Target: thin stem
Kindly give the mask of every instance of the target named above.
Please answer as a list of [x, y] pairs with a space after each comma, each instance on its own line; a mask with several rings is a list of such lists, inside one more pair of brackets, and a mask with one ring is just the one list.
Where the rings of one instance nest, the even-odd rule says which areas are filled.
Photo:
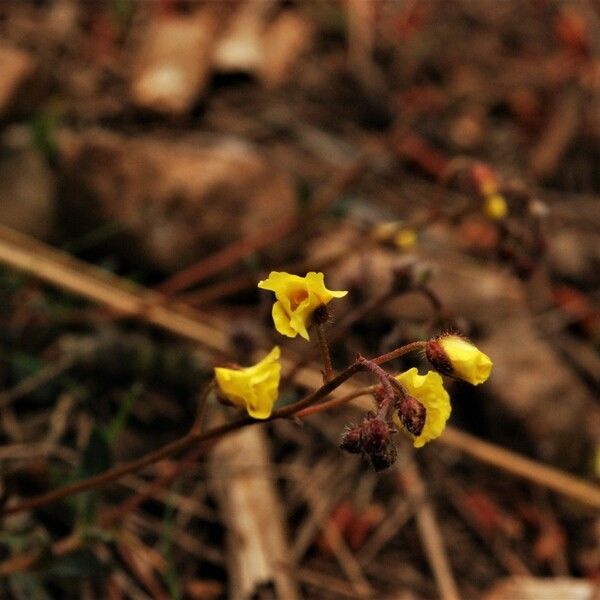
[[[133, 461], [115, 467], [97, 475], [84, 480], [67, 485], [4, 510], [1, 514], [5, 516], [36, 508], [88, 490], [102, 487], [122, 477], [184, 450], [197, 443], [201, 443], [217, 439], [231, 432], [246, 426], [257, 424], [263, 422], [249, 417], [245, 417], [204, 432], [192, 432], [168, 444]], [[289, 417], [327, 395], [359, 371], [361, 366], [354, 363], [332, 380], [307, 396], [303, 399], [273, 412], [268, 420], [272, 420]]]
[[[330, 343], [335, 343], [341, 339], [349, 328], [356, 322], [368, 315], [380, 309], [390, 300], [397, 295], [393, 289], [387, 291], [381, 295], [370, 300], [356, 309], [348, 313], [334, 326], [333, 330], [329, 332], [328, 338]], [[312, 347], [308, 352], [302, 355], [300, 359], [296, 361], [293, 368], [286, 374], [283, 380], [284, 384], [293, 380], [295, 376], [301, 368], [309, 364], [318, 354]]]
[[379, 365], [386, 363], [394, 359], [405, 355], [415, 350], [421, 349], [426, 346], [427, 342], [423, 341], [417, 341], [405, 345], [398, 348], [388, 353], [379, 356], [371, 360], [372, 363]]
[[386, 422], [389, 420], [390, 413], [393, 408], [395, 398], [394, 389], [390, 380], [391, 376], [376, 363], [361, 356], [358, 356], [357, 361], [363, 370], [369, 371], [379, 379], [384, 393], [384, 398], [381, 404], [379, 414]]
[[312, 406], [300, 411], [296, 412], [294, 416], [298, 418], [303, 418], [339, 407], [359, 397], [371, 394], [374, 392], [375, 386], [367, 386], [349, 394], [326, 401]]
[[[73, 483], [33, 498], [15, 506], [7, 508], [0, 514], [4, 516], [38, 508], [45, 505], [85, 491], [102, 487], [120, 478], [186, 449], [193, 445], [217, 439], [231, 432], [246, 426], [253, 425], [263, 422], [249, 417], [244, 417], [204, 432], [191, 431], [186, 435], [168, 444], [133, 461], [119, 465], [104, 472], [84, 480]], [[290, 417], [325, 397], [358, 372], [365, 369], [359, 358], [331, 380], [299, 401], [274, 411], [267, 420], [272, 420]], [[377, 366], [420, 346], [423, 342], [416, 342], [376, 358], [372, 360]], [[411, 348], [402, 353], [402, 349]]]
[[330, 382], [334, 375], [331, 357], [329, 348], [324, 329], [324, 325], [321, 323], [315, 323], [314, 328], [317, 334], [319, 348], [321, 353], [324, 367], [323, 376], [324, 383]]

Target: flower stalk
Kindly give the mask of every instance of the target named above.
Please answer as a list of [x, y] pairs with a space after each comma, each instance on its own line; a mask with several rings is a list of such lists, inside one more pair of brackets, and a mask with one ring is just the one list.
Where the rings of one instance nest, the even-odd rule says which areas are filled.
[[325, 333], [323, 323], [317, 322], [314, 326], [317, 336], [318, 343], [323, 363], [324, 370], [323, 371], [323, 378], [325, 384], [333, 379], [334, 374], [329, 347]]
[[[0, 516], [6, 516], [38, 508], [86, 491], [103, 487], [141, 469], [185, 450], [196, 444], [204, 444], [217, 440], [231, 432], [247, 426], [254, 425], [263, 421], [246, 416], [206, 431], [191, 431], [182, 437], [159, 448], [135, 460], [117, 466], [104, 472], [86, 479], [73, 483], [32, 498], [14, 506], [4, 508]], [[329, 394], [364, 368], [356, 360], [353, 363], [329, 381], [297, 402], [273, 411], [267, 421], [278, 419], [294, 417], [303, 410], [311, 406]], [[392, 352], [372, 360], [377, 364], [382, 364], [397, 356]], [[401, 350], [406, 347], [400, 347], [397, 351]], [[353, 398], [349, 395], [347, 401]]]

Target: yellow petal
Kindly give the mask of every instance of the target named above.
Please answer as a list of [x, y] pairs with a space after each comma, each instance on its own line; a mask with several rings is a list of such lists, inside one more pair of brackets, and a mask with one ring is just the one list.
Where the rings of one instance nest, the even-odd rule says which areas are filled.
[[414, 230], [410, 229], [401, 229], [394, 237], [394, 242], [397, 247], [401, 249], [406, 250], [411, 249], [416, 244], [417, 240], [417, 234]]
[[496, 220], [502, 220], [508, 215], [508, 207], [505, 198], [498, 194], [493, 194], [486, 197], [485, 201], [484, 210], [485, 214], [491, 219]]
[[280, 356], [280, 349], [276, 345], [267, 356], [258, 363], [249, 367], [240, 369], [214, 368], [215, 377], [220, 393], [232, 403], [246, 409], [249, 415], [255, 418], [264, 419], [270, 416], [273, 406], [277, 399], [281, 371]]
[[304, 277], [282, 272], [272, 271], [267, 279], [259, 282], [258, 287], [275, 293], [276, 302], [273, 307], [272, 314], [275, 327], [278, 332], [289, 337], [294, 337], [299, 334], [305, 339], [309, 339], [308, 331], [314, 311], [320, 305], [327, 304], [333, 299], [345, 296], [348, 292], [328, 290], [325, 286], [323, 273], [310, 272]]
[[275, 327], [276, 330], [281, 334], [292, 338], [296, 336], [298, 332], [291, 326], [289, 315], [286, 312], [281, 302], [277, 301], [273, 304], [272, 311], [272, 316]]
[[[395, 377], [402, 384], [408, 393], [422, 403], [426, 409], [425, 423], [421, 433], [418, 437], [412, 436], [414, 447], [421, 447], [433, 439], [439, 437], [445, 428], [448, 419], [451, 413], [451, 408], [449, 395], [443, 385], [443, 381], [440, 375], [434, 371], [430, 371], [425, 375], [420, 375], [415, 367]], [[399, 418], [395, 413], [394, 420], [397, 426], [403, 428]]]

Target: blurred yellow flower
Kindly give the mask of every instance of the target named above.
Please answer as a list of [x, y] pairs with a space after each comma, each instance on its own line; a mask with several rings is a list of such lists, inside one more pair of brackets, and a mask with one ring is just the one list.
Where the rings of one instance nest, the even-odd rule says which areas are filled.
[[272, 315], [276, 330], [283, 335], [290, 337], [296, 337], [299, 333], [304, 339], [309, 340], [308, 327], [311, 323], [311, 318], [316, 308], [322, 305], [327, 305], [333, 298], [340, 298], [346, 295], [348, 291], [336, 291], [328, 290], [325, 286], [323, 273], [310, 272], [304, 277], [282, 272], [272, 271], [267, 279], [259, 282], [258, 287], [275, 293], [276, 301], [273, 306]]
[[[416, 437], [407, 432], [413, 439], [413, 445], [417, 448], [421, 447], [431, 440], [440, 436], [444, 429], [451, 412], [450, 397], [443, 385], [442, 377], [434, 371], [428, 371], [426, 375], [420, 375], [414, 367], [396, 376], [397, 380], [401, 383], [408, 393], [419, 401], [426, 409], [425, 423], [421, 434]], [[394, 421], [399, 428], [403, 428], [398, 415], [394, 413]]]
[[462, 379], [474, 385], [480, 384], [484, 382], [488, 379], [492, 369], [493, 364], [490, 358], [467, 340], [457, 335], [444, 335], [433, 341], [433, 344], [439, 344], [443, 352], [443, 356], [438, 358], [450, 364], [448, 369], [438, 368], [434, 360], [430, 359], [430, 354], [426, 348], [427, 355], [435, 368], [439, 371]]
[[398, 231], [394, 237], [394, 244], [399, 248], [403, 250], [408, 250], [415, 246], [418, 238], [416, 231], [412, 229], [406, 228]]
[[255, 365], [246, 368], [232, 369], [218, 367], [214, 369], [215, 377], [220, 393], [233, 404], [246, 409], [249, 415], [257, 419], [267, 419], [271, 414], [273, 406], [277, 399], [281, 371], [280, 356], [280, 348], [276, 345], [267, 356]]
[[508, 207], [505, 198], [499, 194], [496, 193], [489, 195], [485, 198], [484, 211], [489, 218], [495, 220], [502, 220], [508, 215]]

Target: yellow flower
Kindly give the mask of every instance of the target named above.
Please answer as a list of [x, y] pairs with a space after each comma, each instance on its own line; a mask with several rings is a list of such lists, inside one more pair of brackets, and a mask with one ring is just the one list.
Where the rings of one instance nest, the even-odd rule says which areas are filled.
[[[440, 436], [444, 429], [451, 412], [450, 397], [443, 385], [442, 377], [434, 371], [428, 371], [426, 375], [420, 375], [415, 367], [396, 376], [397, 380], [401, 383], [408, 393], [419, 401], [426, 409], [426, 415], [424, 427], [420, 435], [416, 437], [409, 433], [413, 439], [414, 447], [419, 448], [431, 440]], [[398, 414], [394, 414], [394, 420], [397, 426], [402, 427]]]
[[416, 232], [412, 229], [406, 228], [398, 231], [394, 237], [394, 242], [397, 247], [403, 250], [408, 250], [412, 248], [416, 243], [418, 238]]
[[311, 322], [311, 318], [316, 308], [322, 305], [327, 305], [333, 298], [340, 298], [346, 295], [348, 291], [330, 291], [325, 286], [323, 273], [310, 272], [304, 277], [282, 272], [272, 271], [267, 279], [259, 282], [258, 287], [275, 293], [276, 301], [273, 306], [272, 315], [275, 327], [280, 334], [290, 337], [296, 337], [299, 333], [304, 339], [309, 340], [307, 329]]
[[502, 220], [508, 215], [508, 207], [505, 199], [501, 194], [493, 193], [495, 194], [488, 195], [485, 200], [484, 209], [485, 214], [491, 219], [496, 220]]
[[267, 356], [255, 365], [246, 368], [232, 369], [218, 367], [214, 369], [216, 381], [220, 392], [223, 396], [234, 404], [246, 409], [249, 415], [257, 419], [267, 419], [271, 414], [273, 406], [277, 399], [281, 370], [281, 365], [279, 361], [280, 353], [280, 348], [276, 345]]
[[481, 384], [487, 380], [491, 372], [493, 364], [490, 358], [467, 340], [457, 335], [445, 335], [427, 343], [426, 354], [428, 359], [437, 371], [460, 378], [474, 385]]

